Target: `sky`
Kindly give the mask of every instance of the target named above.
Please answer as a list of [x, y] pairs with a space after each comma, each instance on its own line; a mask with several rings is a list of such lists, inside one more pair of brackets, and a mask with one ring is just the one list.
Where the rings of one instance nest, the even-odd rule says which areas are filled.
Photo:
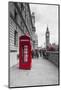
[[48, 26], [50, 34], [50, 42], [51, 44], [54, 43], [58, 44], [58, 6], [53, 5], [49, 5], [37, 4], [30, 4], [31, 13], [34, 12], [35, 14], [35, 21], [36, 33], [38, 37], [38, 46], [40, 47], [44, 47], [45, 45], [46, 40], [45, 39], [45, 35], [47, 27]]

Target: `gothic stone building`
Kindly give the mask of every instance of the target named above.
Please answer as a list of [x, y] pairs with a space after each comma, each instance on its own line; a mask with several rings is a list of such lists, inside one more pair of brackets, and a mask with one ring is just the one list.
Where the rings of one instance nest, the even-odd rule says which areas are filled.
[[33, 27], [32, 33], [33, 31], [32, 35], [33, 41], [33, 50], [38, 49], [38, 37], [36, 33], [35, 22], [35, 15], [33, 11], [32, 15], [32, 19]]

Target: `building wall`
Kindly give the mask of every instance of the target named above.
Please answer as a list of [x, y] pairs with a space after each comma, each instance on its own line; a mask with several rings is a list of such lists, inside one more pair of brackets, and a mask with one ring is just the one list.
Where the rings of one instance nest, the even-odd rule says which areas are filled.
[[[15, 64], [19, 61], [17, 60], [17, 56], [19, 53], [19, 47], [18, 49], [19, 45], [19, 38], [22, 34], [23, 36], [23, 34], [19, 28], [17, 27], [16, 29], [16, 24], [14, 22], [10, 17], [9, 20], [10, 18], [9, 22], [10, 20], [9, 27], [9, 31], [10, 35], [9, 33], [10, 37], [9, 35], [10, 39], [10, 66], [16, 65]], [[14, 35], [15, 29], [18, 33], [18, 45], [16, 47], [14, 44]]]
[[[26, 32], [28, 32], [29, 31], [29, 36], [30, 36], [30, 38], [32, 38], [31, 36], [32, 36], [32, 22], [31, 22], [31, 13], [30, 13], [30, 8], [29, 8], [29, 5], [25, 3], [22, 3], [23, 4], [24, 8], [21, 10], [21, 3], [16, 3], [20, 9], [21, 15], [19, 14], [18, 8], [15, 5], [13, 2], [9, 2], [9, 45], [11, 46], [9, 47], [9, 52], [10, 52], [10, 67], [12, 67], [14, 65], [17, 64], [19, 60], [18, 55], [19, 55], [19, 37], [27, 33]], [[14, 32], [17, 31], [18, 38], [17, 38], [17, 45], [14, 44], [14, 39], [16, 38], [14, 36]], [[17, 13], [17, 18], [16, 18], [16, 22], [14, 18], [15, 17], [15, 12], [14, 11], [16, 10], [16, 13]], [[25, 15], [27, 15], [27, 17], [25, 18]], [[31, 40], [31, 43], [32, 43], [32, 40]], [[21, 15], [23, 15], [21, 16]], [[23, 19], [22, 19], [23, 18]], [[26, 27], [27, 26], [27, 27]]]
[[34, 32], [32, 33], [33, 37], [32, 35], [33, 39], [33, 49], [38, 49], [38, 37], [36, 33]]
[[14, 46], [14, 32], [16, 29], [16, 25], [10, 17], [9, 20], [10, 18], [9, 22], [10, 20], [9, 27], [10, 39], [10, 67], [17, 63], [17, 47]]
[[32, 16], [32, 22], [33, 24], [32, 33], [33, 45], [33, 50], [38, 49], [38, 37], [36, 33], [34, 32], [36, 32], [35, 23], [35, 15], [33, 11]]

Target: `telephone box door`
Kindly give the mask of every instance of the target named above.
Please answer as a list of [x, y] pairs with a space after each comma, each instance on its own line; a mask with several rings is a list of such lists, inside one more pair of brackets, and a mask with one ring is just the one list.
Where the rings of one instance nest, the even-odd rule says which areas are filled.
[[31, 49], [30, 38], [27, 36], [21, 36], [19, 40], [19, 68], [24, 69], [31, 69]]

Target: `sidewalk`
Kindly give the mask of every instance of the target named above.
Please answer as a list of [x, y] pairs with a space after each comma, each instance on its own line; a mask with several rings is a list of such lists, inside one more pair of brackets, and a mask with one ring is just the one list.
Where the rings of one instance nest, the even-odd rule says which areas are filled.
[[40, 58], [38, 59], [32, 59], [32, 69], [30, 70], [24, 70], [18, 69], [18, 65], [16, 65], [11, 68], [10, 69], [10, 86], [12, 87], [27, 86], [42, 85], [47, 85], [58, 84], [58, 68], [53, 64], [47, 60], [43, 59], [44, 58]]

